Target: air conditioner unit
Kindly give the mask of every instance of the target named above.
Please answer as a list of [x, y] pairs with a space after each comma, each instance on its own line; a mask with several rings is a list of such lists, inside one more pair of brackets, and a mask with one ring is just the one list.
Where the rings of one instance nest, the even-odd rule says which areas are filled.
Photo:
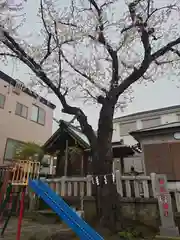
[[16, 95], [20, 95], [21, 91], [23, 91], [25, 87], [24, 83], [23, 83], [19, 81], [18, 80], [12, 90], [12, 92], [18, 94]]

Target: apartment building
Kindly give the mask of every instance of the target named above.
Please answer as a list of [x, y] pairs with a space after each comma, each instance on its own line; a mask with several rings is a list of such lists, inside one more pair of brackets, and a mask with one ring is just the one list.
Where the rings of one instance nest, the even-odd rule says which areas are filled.
[[34, 92], [27, 88], [20, 82], [12, 78], [6, 74], [0, 71], [0, 162], [1, 164], [5, 161], [13, 159], [16, 149], [24, 142], [30, 141], [39, 144], [44, 144], [48, 138], [52, 135], [53, 111], [56, 106], [42, 97], [39, 96]]
[[[113, 135], [113, 141], [117, 141], [122, 140], [125, 144], [129, 145], [133, 145], [137, 143], [137, 141], [128, 133], [130, 132], [146, 128], [149, 128], [162, 125], [162, 124], [166, 124], [180, 121], [180, 105], [175, 105], [177, 106], [172, 106], [148, 111], [140, 112], [116, 118], [113, 121], [113, 126], [114, 130]], [[138, 172], [143, 172], [145, 168], [143, 159], [141, 154], [137, 154], [136, 156], [130, 158], [124, 159], [125, 171], [129, 172], [132, 165]]]
[[113, 141], [122, 139], [123, 140], [125, 144], [129, 144], [129, 145], [137, 143], [135, 139], [131, 136], [130, 137], [129, 132], [138, 130], [157, 126], [164, 124], [180, 121], [180, 105], [174, 105], [176, 106], [172, 106], [164, 108], [157, 109], [141, 112], [139, 112], [132, 114], [116, 118], [113, 121], [113, 126], [114, 130], [113, 135]]

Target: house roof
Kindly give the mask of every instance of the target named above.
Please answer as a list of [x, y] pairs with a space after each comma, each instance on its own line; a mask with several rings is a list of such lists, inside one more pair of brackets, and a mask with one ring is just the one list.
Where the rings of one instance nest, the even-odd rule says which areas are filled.
[[178, 122], [174, 122], [166, 124], [163, 124], [161, 125], [148, 128], [146, 128], [130, 132], [129, 134], [132, 135], [135, 139], [139, 138], [139, 136], [159, 134], [173, 132], [171, 131], [176, 131], [180, 130], [180, 121]]
[[[21, 90], [30, 96], [36, 99], [38, 97], [40, 102], [45, 105], [51, 108], [51, 109], [55, 109], [56, 107], [55, 105], [46, 99], [40, 96], [34, 92], [27, 88], [23, 88], [25, 89]], [[0, 72], [0, 80], [2, 80], [12, 85], [13, 86], [17, 86], [15, 85], [19, 82], [8, 75], [1, 71]]]
[[88, 146], [90, 146], [89, 140], [88, 139], [85, 134], [84, 135], [80, 129], [76, 127], [71, 124], [68, 126], [68, 127], [70, 131], [71, 131], [80, 139]]
[[[59, 129], [52, 135], [42, 147], [47, 151], [53, 148], [51, 147], [61, 139], [63, 135], [62, 136], [63, 131], [65, 131], [79, 143], [85, 150], [89, 151], [90, 149], [90, 144], [88, 139], [87, 138], [78, 127], [76, 127], [66, 121], [60, 120], [59, 126], [60, 125]], [[121, 152], [123, 148], [127, 153], [131, 155], [136, 152], [140, 152], [141, 150], [136, 146], [130, 146], [122, 144], [119, 140], [119, 142], [112, 142], [112, 147], [114, 152], [116, 152], [121, 149]]]
[[62, 136], [62, 134], [63, 130], [69, 133], [70, 135], [71, 136], [78, 141], [81, 146], [86, 149], [90, 148], [89, 142], [86, 136], [76, 127], [75, 127], [71, 124], [63, 120], [60, 120], [59, 125], [60, 126], [57, 130], [46, 142], [42, 147], [45, 149], [50, 149], [53, 144], [59, 140]]
[[164, 114], [168, 112], [169, 113], [180, 112], [180, 105], [172, 105], [174, 106], [170, 106], [162, 108], [155, 109], [144, 111], [138, 112], [131, 114], [126, 115], [119, 117], [113, 119], [113, 122], [121, 122], [133, 120], [137, 119], [141, 117], [141, 118], [149, 116], [159, 115]]

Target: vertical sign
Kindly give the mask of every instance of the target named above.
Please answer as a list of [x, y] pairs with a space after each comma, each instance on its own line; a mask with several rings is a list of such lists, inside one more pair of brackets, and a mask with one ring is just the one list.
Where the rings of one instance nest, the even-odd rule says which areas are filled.
[[156, 174], [155, 182], [156, 194], [157, 195], [159, 208], [161, 221], [160, 234], [160, 235], [165, 236], [179, 236], [179, 231], [177, 227], [175, 225], [172, 207], [171, 196], [168, 190], [168, 185], [166, 175]]

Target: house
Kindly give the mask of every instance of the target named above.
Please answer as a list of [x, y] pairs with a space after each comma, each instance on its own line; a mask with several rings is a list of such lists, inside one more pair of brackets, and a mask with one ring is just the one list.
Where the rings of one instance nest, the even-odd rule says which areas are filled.
[[[116, 118], [114, 118], [113, 123], [114, 132], [113, 133], [113, 141], [120, 140], [124, 142], [124, 144], [128, 145], [132, 145], [137, 144], [137, 141], [132, 135], [128, 134], [132, 131], [158, 126], [169, 123], [176, 122], [180, 120], [180, 105], [174, 105], [176, 106], [171, 106], [169, 107], [156, 109], [147, 111], [139, 112], [124, 116]], [[125, 172], [129, 172], [129, 168], [130, 169], [132, 165], [137, 171], [141, 172], [145, 172], [143, 160], [143, 155], [139, 153], [137, 153], [133, 156], [128, 157], [124, 160], [125, 164]]]
[[[56, 170], [58, 176], [84, 176], [88, 174], [92, 173], [91, 158], [90, 145], [88, 140], [86, 136], [82, 133], [80, 129], [69, 123], [61, 120], [59, 125], [59, 129], [51, 136], [43, 146], [45, 153], [52, 155], [57, 155]], [[129, 146], [123, 144], [119, 141], [120, 142], [113, 142], [112, 144], [114, 160], [114, 168], [118, 168], [123, 172], [124, 164], [123, 159], [128, 156], [132, 156], [136, 151], [135, 149]]]
[[22, 142], [26, 142], [30, 141], [41, 145], [52, 135], [53, 113], [54, 108], [55, 110], [55, 105], [43, 98], [39, 96], [34, 92], [27, 88], [20, 82], [12, 78], [0, 70], [0, 162], [1, 164], [5, 161], [13, 159], [15, 152], [16, 148], [21, 145]]
[[130, 133], [136, 140], [140, 142], [142, 150], [145, 174], [148, 175], [153, 172], [161, 174], [166, 174], [168, 180], [173, 180], [180, 181], [180, 124], [180, 120], [179, 122], [175, 122], [161, 125], [156, 127], [152, 127], [134, 131]]
[[123, 140], [125, 144], [133, 145], [138, 142], [129, 134], [129, 132], [134, 131], [145, 128], [153, 127], [168, 123], [180, 121], [180, 105], [174, 105], [176, 106], [171, 106], [169, 107], [156, 109], [147, 111], [139, 112], [120, 117], [114, 118], [113, 123], [114, 132], [113, 133], [113, 141], [115, 141], [121, 139]]

